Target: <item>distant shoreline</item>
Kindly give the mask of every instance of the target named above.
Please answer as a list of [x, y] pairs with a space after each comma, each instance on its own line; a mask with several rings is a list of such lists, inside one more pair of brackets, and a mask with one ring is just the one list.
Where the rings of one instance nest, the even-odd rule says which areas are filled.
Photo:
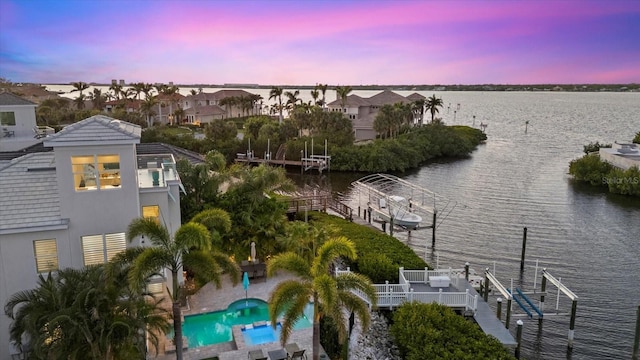
[[[380, 90], [417, 91], [525, 91], [551, 91], [574, 92], [640, 92], [640, 83], [633, 83], [629, 84], [529, 84], [521, 85], [499, 84], [457, 85], [350, 85], [353, 90]], [[214, 84], [173, 84], [179, 87], [196, 88], [215, 88], [270, 89], [275, 86], [288, 89], [313, 89], [316, 85], [269, 85], [238, 83]], [[110, 86], [113, 84], [107, 83], [87, 83], [92, 86]], [[35, 85], [70, 85], [70, 83], [44, 83]], [[131, 83], [125, 83], [125, 86], [131, 86]], [[29, 83], [22, 83], [25, 85], [32, 85]], [[329, 85], [330, 89], [336, 85]]]

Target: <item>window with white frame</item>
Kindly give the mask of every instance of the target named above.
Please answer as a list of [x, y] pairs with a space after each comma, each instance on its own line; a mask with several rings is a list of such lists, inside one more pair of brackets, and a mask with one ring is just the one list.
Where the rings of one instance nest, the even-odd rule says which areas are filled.
[[1, 112], [0, 113], [0, 125], [7, 126], [14, 126], [16, 125], [15, 114], [16, 113], [12, 112], [3, 111]]
[[111, 233], [113, 234], [90, 235], [81, 237], [84, 262], [85, 266], [105, 263], [112, 259], [117, 254], [125, 250], [126, 248], [126, 238], [125, 233]]
[[120, 187], [121, 183], [120, 172], [120, 158], [116, 153], [111, 155], [92, 155], [72, 156], [71, 159], [74, 182], [75, 191], [95, 190]]
[[43, 240], [37, 240], [33, 241], [35, 261], [36, 263], [36, 269], [38, 273], [41, 273], [53, 271], [58, 271], [58, 262], [57, 245], [55, 239], [45, 239]]

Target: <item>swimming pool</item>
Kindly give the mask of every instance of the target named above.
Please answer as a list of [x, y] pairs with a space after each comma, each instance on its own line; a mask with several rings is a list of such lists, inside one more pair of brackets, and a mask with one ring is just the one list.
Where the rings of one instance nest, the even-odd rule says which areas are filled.
[[[234, 302], [225, 310], [194, 315], [188, 315], [184, 317], [183, 328], [183, 335], [187, 337], [188, 341], [189, 347], [199, 347], [212, 345], [231, 341], [233, 340], [232, 327], [236, 325], [249, 325], [255, 322], [268, 321], [269, 317], [268, 305], [265, 301], [258, 299], [248, 299]], [[250, 341], [259, 341], [254, 344], [259, 344], [272, 341], [263, 341], [259, 339], [271, 339], [267, 336], [275, 336], [275, 342], [279, 337], [279, 329], [274, 331], [271, 326], [258, 326], [262, 335], [256, 335], [256, 339], [251, 339], [252, 332], [249, 333]], [[295, 324], [294, 329], [308, 328], [312, 326], [313, 312], [313, 305], [309, 304], [305, 309], [305, 316]], [[273, 334], [266, 334], [270, 330]], [[247, 335], [244, 340], [247, 341]]]

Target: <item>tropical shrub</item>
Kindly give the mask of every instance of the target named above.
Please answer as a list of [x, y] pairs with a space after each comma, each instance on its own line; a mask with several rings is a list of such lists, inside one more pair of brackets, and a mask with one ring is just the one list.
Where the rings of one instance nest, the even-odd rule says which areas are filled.
[[603, 178], [603, 182], [608, 186], [610, 192], [625, 195], [640, 196], [640, 170], [636, 167], [632, 167], [623, 171], [622, 169], [614, 168]]
[[390, 327], [390, 332], [401, 353], [403, 359], [410, 360], [437, 359], [514, 359], [507, 349], [494, 337], [483, 333], [477, 325], [456, 314], [453, 310], [443, 305], [433, 303], [429, 304], [413, 302], [405, 303], [395, 310], [393, 317], [393, 323]]
[[635, 143], [640, 144], [640, 130], [637, 134], [636, 132], [636, 135], [634, 139], [633, 138], [633, 143]]
[[398, 277], [398, 266], [393, 263], [385, 254], [380, 254], [370, 253], [358, 259], [358, 270], [369, 277], [374, 284], [381, 284], [385, 282]]
[[[341, 235], [349, 239], [356, 245], [356, 249], [358, 256], [358, 260], [346, 262], [352, 269], [372, 279], [384, 277], [382, 281], [387, 280], [391, 283], [398, 283], [398, 268], [403, 267], [406, 269], [423, 269], [428, 266], [412, 249], [395, 238], [391, 236], [371, 228], [353, 223], [339, 217], [317, 212], [314, 212], [310, 214], [310, 221], [317, 227], [332, 227]], [[367, 257], [374, 255], [384, 255], [393, 267], [393, 272], [390, 265], [383, 265], [385, 268], [384, 273], [377, 269], [371, 273], [372, 268], [368, 263]], [[360, 268], [360, 262], [362, 258], [366, 259], [364, 268]]]
[[589, 154], [593, 152], [598, 152], [600, 148], [611, 148], [613, 144], [602, 144], [597, 141], [595, 142], [591, 142], [588, 144], [583, 146], [583, 150], [585, 154]]
[[593, 153], [585, 155], [581, 158], [571, 161], [569, 167], [569, 173], [577, 180], [587, 182], [595, 186], [602, 186], [606, 184], [604, 179], [613, 167], [609, 164], [601, 160], [597, 153]]

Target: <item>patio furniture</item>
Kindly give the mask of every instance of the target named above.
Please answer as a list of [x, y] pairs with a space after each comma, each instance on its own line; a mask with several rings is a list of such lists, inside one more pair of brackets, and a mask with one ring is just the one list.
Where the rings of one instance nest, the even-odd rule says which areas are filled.
[[248, 359], [251, 360], [267, 360], [267, 358], [264, 354], [261, 348], [257, 350], [253, 350], [249, 351], [248, 355]]
[[283, 349], [276, 349], [278, 350], [273, 350], [268, 352], [270, 360], [287, 360], [287, 352]]
[[286, 352], [287, 350], [288, 358], [290, 360], [298, 360], [307, 359], [307, 357], [305, 353], [305, 349], [300, 349], [297, 343], [290, 343], [285, 346]]

